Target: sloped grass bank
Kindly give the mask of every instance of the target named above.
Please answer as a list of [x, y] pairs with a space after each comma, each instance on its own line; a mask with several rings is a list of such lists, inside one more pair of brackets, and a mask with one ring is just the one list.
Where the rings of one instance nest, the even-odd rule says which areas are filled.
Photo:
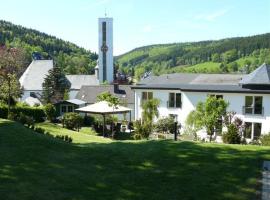
[[60, 199], [86, 200], [91, 199], [197, 199], [216, 199], [233, 199], [256, 199], [257, 179], [261, 177], [260, 171], [263, 160], [270, 159], [270, 149], [266, 147], [231, 145], [203, 144], [188, 142], [158, 141], [146, 141], [106, 142], [101, 143], [95, 140], [88, 140], [85, 145], [77, 144], [68, 144], [43, 135], [36, 134], [17, 123], [5, 120], [0, 120], [0, 188], [1, 200], [18, 199], [22, 200], [35, 199], [47, 200]]

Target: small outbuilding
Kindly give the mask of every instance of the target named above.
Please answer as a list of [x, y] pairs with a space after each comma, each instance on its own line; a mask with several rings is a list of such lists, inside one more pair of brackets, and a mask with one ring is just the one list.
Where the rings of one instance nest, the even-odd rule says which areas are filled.
[[56, 109], [56, 113], [58, 117], [64, 115], [66, 113], [70, 112], [74, 112], [76, 109], [86, 106], [86, 102], [78, 99], [70, 99], [72, 100], [67, 100], [61, 101], [57, 103], [54, 104]]

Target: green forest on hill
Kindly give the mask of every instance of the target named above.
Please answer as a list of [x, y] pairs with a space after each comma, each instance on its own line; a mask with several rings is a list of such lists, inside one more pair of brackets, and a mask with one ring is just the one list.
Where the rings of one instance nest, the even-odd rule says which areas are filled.
[[[248, 73], [264, 63], [270, 63], [270, 33], [246, 37], [241, 37], [225, 39], [213, 41], [189, 42], [183, 43], [163, 44], [140, 47], [133, 50], [122, 55], [115, 57], [115, 63], [117, 68], [124, 72], [133, 75], [138, 79], [147, 71], [151, 71], [156, 75], [167, 73], [175, 73], [179, 72], [194, 73]], [[55, 63], [62, 68], [66, 74], [93, 74], [98, 56], [97, 54], [80, 47], [70, 42], [62, 40], [44, 33], [0, 20], [0, 45], [4, 45], [8, 47], [13, 47], [20, 48], [24, 51], [26, 63], [30, 63], [36, 53], [44, 59], [54, 59]]]
[[96, 66], [97, 54], [84, 49], [74, 44], [38, 31], [30, 29], [1, 20], [0, 21], [0, 45], [4, 45], [8, 47], [13, 47], [20, 48], [24, 51], [26, 63], [31, 63], [33, 53], [37, 52], [43, 59], [52, 59], [63, 69], [66, 74], [94, 74], [94, 67]]
[[116, 58], [119, 68], [125, 71], [131, 71], [132, 68], [135, 69], [135, 76], [138, 78], [147, 71], [151, 71], [156, 75], [167, 73], [183, 72], [196, 73], [247, 73], [253, 70], [264, 62], [270, 63], [270, 33], [269, 33], [247, 37], [241, 37], [225, 39], [214, 41], [191, 42], [145, 46], [133, 50]]

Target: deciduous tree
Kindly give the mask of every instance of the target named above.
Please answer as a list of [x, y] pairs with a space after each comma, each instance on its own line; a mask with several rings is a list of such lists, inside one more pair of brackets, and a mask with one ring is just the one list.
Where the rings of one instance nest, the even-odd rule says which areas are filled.
[[220, 119], [225, 117], [226, 113], [226, 110], [229, 104], [222, 99], [219, 99], [215, 97], [208, 97], [205, 102], [199, 102], [196, 107], [196, 110], [191, 113], [192, 117], [192, 121], [188, 122], [191, 124], [194, 124], [194, 127], [202, 129], [203, 128], [207, 129], [206, 130], [208, 135], [210, 135], [210, 143], [213, 135], [219, 126]]
[[0, 94], [0, 98], [1, 98], [8, 102], [8, 114], [10, 110], [11, 101], [13, 98], [13, 100], [20, 97], [21, 93], [20, 86], [18, 79], [18, 75], [20, 75], [22, 71], [23, 67], [25, 63], [24, 54], [22, 50], [14, 48], [8, 48], [4, 46], [0, 47], [0, 89], [1, 93]]

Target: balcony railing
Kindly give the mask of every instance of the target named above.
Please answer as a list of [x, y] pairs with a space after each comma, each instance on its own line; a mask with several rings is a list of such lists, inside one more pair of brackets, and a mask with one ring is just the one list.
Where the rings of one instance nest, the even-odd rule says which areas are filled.
[[264, 107], [259, 107], [243, 106], [243, 114], [246, 115], [256, 115], [263, 116], [264, 114]]
[[181, 108], [182, 107], [182, 103], [181, 101], [180, 105], [176, 105], [176, 102], [173, 102], [167, 101], [167, 108]]

